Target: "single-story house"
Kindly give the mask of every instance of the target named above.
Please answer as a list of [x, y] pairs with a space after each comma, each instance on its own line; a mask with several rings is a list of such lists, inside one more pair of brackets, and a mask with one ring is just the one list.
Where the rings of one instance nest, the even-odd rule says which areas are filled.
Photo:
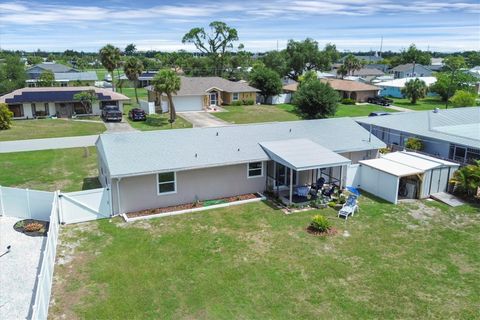
[[[258, 89], [252, 87], [243, 81], [236, 82], [227, 80], [220, 77], [190, 77], [180, 76], [181, 82], [180, 89], [177, 93], [173, 95], [173, 102], [177, 112], [188, 111], [201, 111], [207, 108], [216, 106], [227, 105], [235, 101], [245, 101], [249, 100], [256, 101]], [[155, 102], [155, 106], [164, 110], [168, 108], [168, 101], [166, 95], [161, 95], [154, 91], [153, 86], [147, 86], [148, 98], [148, 102]]]
[[426, 198], [433, 194], [448, 191], [449, 181], [459, 166], [459, 164], [413, 152], [400, 151], [386, 154], [376, 159], [365, 160], [359, 161], [361, 172], [358, 181], [358, 187], [383, 199], [395, 204], [402, 199], [417, 199]]
[[390, 70], [390, 74], [391, 72], [393, 74], [395, 79], [399, 78], [418, 77], [428, 77], [432, 76], [432, 70], [427, 67], [420, 64], [417, 64], [409, 63], [407, 64], [403, 64], [395, 67]]
[[230, 126], [113, 134], [101, 134], [96, 143], [98, 154], [99, 179], [104, 187], [110, 187], [114, 214], [133, 212], [140, 210], [172, 206], [200, 201], [260, 192], [267, 190], [278, 195], [287, 204], [295, 200], [292, 194], [295, 187], [315, 182], [321, 175], [328, 182], [341, 187], [348, 184], [349, 166], [363, 160], [378, 158], [379, 150], [386, 145], [350, 118], [329, 119], [280, 122]]
[[[130, 100], [127, 96], [118, 93], [111, 90], [94, 87], [28, 87], [16, 90], [0, 97], [0, 103], [6, 103], [14, 115], [14, 119], [28, 119], [47, 116], [70, 117], [73, 115], [100, 115], [102, 106], [111, 105], [115, 105], [119, 106], [120, 110], [123, 110], [123, 103]], [[74, 99], [75, 94], [87, 91], [95, 91], [98, 101], [93, 103], [91, 110], [87, 110], [80, 102]]]
[[[361, 61], [363, 61], [369, 64], [376, 63], [380, 62], [382, 59], [382, 57], [375, 53], [374, 55], [354, 55], [355, 58]], [[342, 64], [344, 62], [348, 55], [346, 55], [339, 60]]]
[[86, 86], [92, 86], [98, 79], [97, 75], [95, 71], [80, 71], [65, 65], [52, 62], [44, 62], [31, 67], [26, 70], [27, 75], [26, 86], [31, 87], [35, 87], [42, 73], [48, 71], [53, 72], [54, 76], [55, 85], [64, 87], [65, 86], [77, 86], [81, 85]]
[[[151, 82], [156, 74], [159, 72], [157, 71], [144, 71], [139, 75], [138, 82], [138, 87], [142, 88], [151, 85]], [[133, 87], [136, 85], [131, 81], [129, 80], [125, 74], [121, 74], [120, 77], [116, 76], [114, 77], [121, 80], [122, 82], [123, 87]]]
[[27, 77], [30, 79], [37, 79], [42, 73], [46, 71], [50, 71], [53, 73], [77, 72], [78, 72], [78, 70], [71, 67], [53, 62], [42, 62], [44, 63], [37, 64], [33, 66], [26, 69]]
[[[331, 87], [338, 92], [341, 98], [348, 98], [353, 99], [358, 102], [365, 102], [369, 97], [373, 97], [378, 95], [379, 87], [357, 81], [350, 80], [334, 79], [330, 79], [324, 78], [319, 81], [330, 84]], [[292, 93], [296, 92], [298, 87], [298, 83], [292, 83], [283, 86], [283, 91]]]
[[399, 148], [403, 148], [407, 139], [413, 137], [420, 139], [423, 145], [422, 152], [433, 156], [455, 161], [464, 164], [473, 162], [473, 160], [480, 160], [480, 107], [467, 107], [465, 108], [458, 108], [410, 112], [402, 112], [380, 117], [371, 117], [357, 118], [356, 121], [369, 131], [388, 145]]
[[[424, 81], [428, 87], [436, 82], [436, 77], [410, 77], [406, 78], [401, 78], [390, 80], [379, 82], [374, 85], [380, 87], [380, 91], [379, 96], [388, 96], [398, 98], [404, 98], [403, 92], [401, 92], [407, 82], [417, 79]], [[432, 96], [437, 95], [432, 92], [428, 92], [427, 96]]]
[[[363, 82], [370, 82], [377, 77], [379, 77], [385, 75], [385, 73], [380, 70], [373, 68], [362, 68], [358, 70], [356, 70], [349, 76], [357, 77], [363, 80], [361, 81]], [[340, 78], [341, 76], [337, 74], [337, 78]], [[338, 74], [338, 69], [337, 72]]]

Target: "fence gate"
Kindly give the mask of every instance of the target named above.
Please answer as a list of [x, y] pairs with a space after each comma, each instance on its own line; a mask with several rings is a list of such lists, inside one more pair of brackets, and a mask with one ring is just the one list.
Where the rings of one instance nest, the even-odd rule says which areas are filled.
[[109, 218], [112, 214], [110, 187], [102, 188], [66, 193], [62, 193], [59, 195], [60, 217], [61, 222], [65, 224], [82, 222], [105, 218]]

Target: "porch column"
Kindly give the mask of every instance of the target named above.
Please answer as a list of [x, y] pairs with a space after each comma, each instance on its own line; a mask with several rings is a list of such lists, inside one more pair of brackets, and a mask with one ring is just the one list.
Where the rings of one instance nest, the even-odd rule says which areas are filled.
[[290, 168], [290, 180], [289, 197], [289, 205], [292, 205], [293, 189], [293, 169]]
[[342, 166], [344, 165], [340, 166], [340, 181], [339, 186], [340, 190], [342, 189], [343, 185], [343, 173], [344, 169], [343, 171], [344, 166]]

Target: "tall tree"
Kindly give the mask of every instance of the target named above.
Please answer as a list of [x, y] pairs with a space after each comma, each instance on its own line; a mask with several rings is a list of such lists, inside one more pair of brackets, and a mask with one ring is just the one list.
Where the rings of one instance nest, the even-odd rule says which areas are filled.
[[161, 69], [155, 76], [152, 81], [152, 84], [155, 92], [161, 96], [162, 94], [166, 94], [169, 104], [170, 119], [169, 121], [172, 125], [176, 118], [176, 113], [173, 101], [172, 95], [176, 93], [180, 88], [181, 84], [181, 80], [179, 76], [172, 70], [168, 69]]
[[99, 53], [101, 62], [105, 69], [110, 73], [112, 80], [112, 88], [115, 92], [114, 76], [113, 72], [118, 66], [120, 62], [121, 57], [120, 59], [121, 54], [120, 49], [110, 44], [108, 44], [102, 48]]
[[138, 82], [139, 77], [143, 71], [143, 65], [141, 61], [135, 57], [129, 57], [124, 65], [124, 72], [128, 79], [134, 83], [134, 88], [135, 92], [136, 102], [139, 103], [138, 94], [137, 92]]
[[357, 59], [354, 55], [350, 54], [345, 58], [343, 65], [344, 70], [346, 70], [348, 75], [353, 75], [355, 71], [360, 70], [364, 65], [364, 61]]
[[407, 82], [406, 83], [404, 87], [401, 91], [406, 97], [410, 99], [412, 104], [416, 104], [417, 100], [425, 97], [427, 93], [428, 89], [427, 85], [424, 81], [417, 78], [411, 80]]
[[309, 38], [308, 38], [303, 41], [299, 41], [289, 40], [285, 51], [286, 62], [288, 70], [287, 76], [296, 81], [303, 72], [311, 70], [319, 70], [324, 69], [326, 60], [324, 60], [319, 50], [317, 42]]
[[252, 70], [250, 74], [250, 85], [260, 90], [260, 94], [263, 96], [265, 103], [269, 96], [274, 96], [282, 92], [282, 82], [279, 75], [274, 71], [263, 66], [255, 66]]
[[73, 96], [74, 100], [75, 100], [80, 102], [84, 108], [85, 112], [85, 114], [90, 114], [92, 113], [93, 105], [98, 99], [97, 95], [94, 90], [87, 90], [89, 91], [84, 91], [76, 94]]
[[416, 48], [415, 44], [411, 44], [407, 50], [403, 50], [401, 53], [400, 57], [401, 63], [405, 64], [408, 63], [412, 63], [413, 65], [413, 72], [415, 72], [415, 65], [417, 64], [421, 64], [427, 66], [431, 64], [431, 56], [428, 52], [424, 52]]
[[37, 81], [37, 86], [42, 87], [50, 87], [54, 86], [55, 78], [54, 74], [53, 72], [49, 70], [44, 70], [46, 71], [43, 71]]
[[182, 43], [192, 43], [199, 51], [208, 55], [212, 60], [215, 68], [213, 73], [216, 75], [221, 75], [224, 70], [225, 55], [233, 48], [233, 43], [239, 39], [237, 29], [229, 27], [226, 23], [219, 21], [214, 21], [209, 24], [210, 32], [207, 33], [204, 28], [200, 27], [193, 28], [183, 36]]
[[288, 72], [287, 71], [287, 63], [286, 58], [284, 53], [280, 51], [268, 51], [261, 59], [263, 63], [264, 63], [266, 67], [276, 72], [282, 77], [286, 76]]
[[27, 76], [25, 71], [24, 64], [18, 56], [12, 56], [7, 57], [4, 64], [0, 64], [0, 94], [4, 94], [12, 91], [16, 89], [24, 87]]
[[135, 44], [131, 43], [132, 44], [128, 44], [125, 48], [124, 52], [126, 56], [131, 56], [135, 55], [137, 51], [136, 46]]
[[294, 103], [301, 114], [306, 118], [311, 119], [326, 118], [335, 114], [339, 98], [338, 94], [328, 83], [324, 83], [316, 79], [304, 82], [298, 89], [294, 96]]
[[457, 90], [464, 90], [471, 91], [475, 84], [477, 80], [475, 77], [467, 73], [462, 72], [458, 72], [454, 74], [450, 72], [440, 72], [434, 75], [438, 79], [432, 86], [431, 84], [430, 90], [440, 95], [443, 101], [445, 102], [453, 96]]

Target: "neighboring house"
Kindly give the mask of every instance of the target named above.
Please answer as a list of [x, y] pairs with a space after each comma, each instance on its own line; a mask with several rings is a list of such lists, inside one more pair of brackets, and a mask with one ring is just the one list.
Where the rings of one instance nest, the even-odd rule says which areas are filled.
[[[258, 89], [249, 86], [248, 83], [242, 81], [234, 82], [218, 77], [190, 77], [180, 76], [181, 84], [180, 89], [177, 93], [173, 95], [173, 102], [177, 112], [188, 111], [201, 111], [211, 107], [226, 105], [230, 104], [235, 101], [245, 101], [249, 100], [256, 101]], [[148, 98], [148, 102], [155, 102], [155, 106], [164, 110], [168, 109], [168, 101], [166, 95], [161, 95], [154, 91], [153, 86], [147, 86]]]
[[[407, 78], [402, 78], [379, 82], [374, 85], [380, 87], [380, 91], [379, 96], [388, 96], [398, 98], [404, 98], [404, 94], [400, 91], [404, 88], [406, 83], [412, 80], [419, 79], [425, 82], [428, 87], [436, 82], [436, 77], [411, 77]], [[430, 92], [426, 95], [430, 96], [434, 96], [437, 94]]]
[[98, 79], [97, 75], [95, 71], [87, 71], [83, 72], [67, 66], [61, 64], [46, 62], [45, 63], [41, 63], [31, 67], [26, 70], [27, 76], [26, 85], [29, 87], [36, 87], [38, 80], [43, 72], [51, 71], [54, 75], [55, 86], [59, 86], [63, 87], [70, 86], [92, 86]]
[[[105, 89], [93, 87], [40, 87], [30, 88], [28, 87], [16, 90], [0, 97], [0, 103], [6, 103], [8, 107], [14, 114], [14, 119], [28, 119], [47, 116], [70, 117], [73, 115], [100, 115], [102, 107], [106, 105], [115, 105], [119, 106], [120, 110], [123, 110], [123, 103], [131, 99], [121, 94]], [[98, 101], [93, 104], [91, 113], [87, 113], [84, 106], [78, 101], [74, 100], [74, 95], [78, 93], [91, 90], [95, 91]]]
[[399, 78], [418, 77], [428, 77], [432, 76], [432, 70], [420, 64], [417, 64], [410, 63], [406, 64], [400, 65], [391, 69], [389, 72], [393, 74], [395, 79]]
[[[357, 102], [365, 102], [369, 97], [373, 97], [378, 95], [379, 87], [357, 81], [336, 79], [320, 79], [321, 82], [328, 83], [333, 89], [337, 91], [342, 99], [347, 98], [353, 99]], [[289, 92], [293, 93], [297, 91], [298, 83], [292, 83], [284, 86], [283, 87], [284, 92]]]
[[374, 79], [381, 76], [383, 76], [386, 74], [382, 71], [374, 68], [362, 68], [358, 70], [355, 70], [350, 76], [359, 77], [362, 81], [370, 83], [373, 79]]
[[99, 179], [104, 187], [111, 187], [113, 214], [124, 213], [147, 209], [172, 206], [251, 193], [269, 191], [275, 193], [284, 201], [290, 204], [294, 187], [314, 183], [321, 175], [329, 182], [341, 187], [351, 182], [351, 165], [363, 160], [378, 158], [378, 150], [386, 145], [350, 118], [336, 118], [332, 119], [310, 120], [175, 130], [111, 134], [102, 134], [96, 143], [99, 165]]
[[429, 69], [433, 71], [441, 71], [443, 68], [444, 67], [443, 58], [431, 58], [431, 65], [428, 66]]
[[388, 71], [389, 67], [390, 66], [386, 64], [372, 63], [364, 66], [364, 68], [368, 68], [377, 69], [385, 73]]
[[[368, 64], [374, 64], [380, 62], [382, 59], [382, 57], [381, 57], [376, 54], [374, 55], [369, 55], [365, 56], [355, 55], [354, 57], [358, 59], [359, 60], [363, 61]], [[339, 60], [342, 64], [344, 62], [348, 55], [347, 55], [343, 57]]]
[[388, 145], [404, 146], [406, 140], [410, 137], [416, 137], [422, 140], [423, 148], [421, 151], [434, 156], [457, 161], [461, 163], [471, 163], [474, 159], [480, 160], [480, 107], [467, 107], [463, 108], [444, 109], [429, 111], [403, 112], [392, 114], [387, 116], [375, 117], [357, 118], [357, 122], [369, 130]]
[[[151, 85], [151, 82], [156, 74], [159, 72], [157, 71], [143, 71], [145, 72], [141, 73], [138, 79], [138, 87], [141, 88]], [[116, 76], [114, 77], [121, 80], [122, 82], [122, 86], [125, 87], [134, 87], [134, 85], [133, 81], [130, 81], [125, 74], [123, 74], [119, 76], [121, 77]]]

